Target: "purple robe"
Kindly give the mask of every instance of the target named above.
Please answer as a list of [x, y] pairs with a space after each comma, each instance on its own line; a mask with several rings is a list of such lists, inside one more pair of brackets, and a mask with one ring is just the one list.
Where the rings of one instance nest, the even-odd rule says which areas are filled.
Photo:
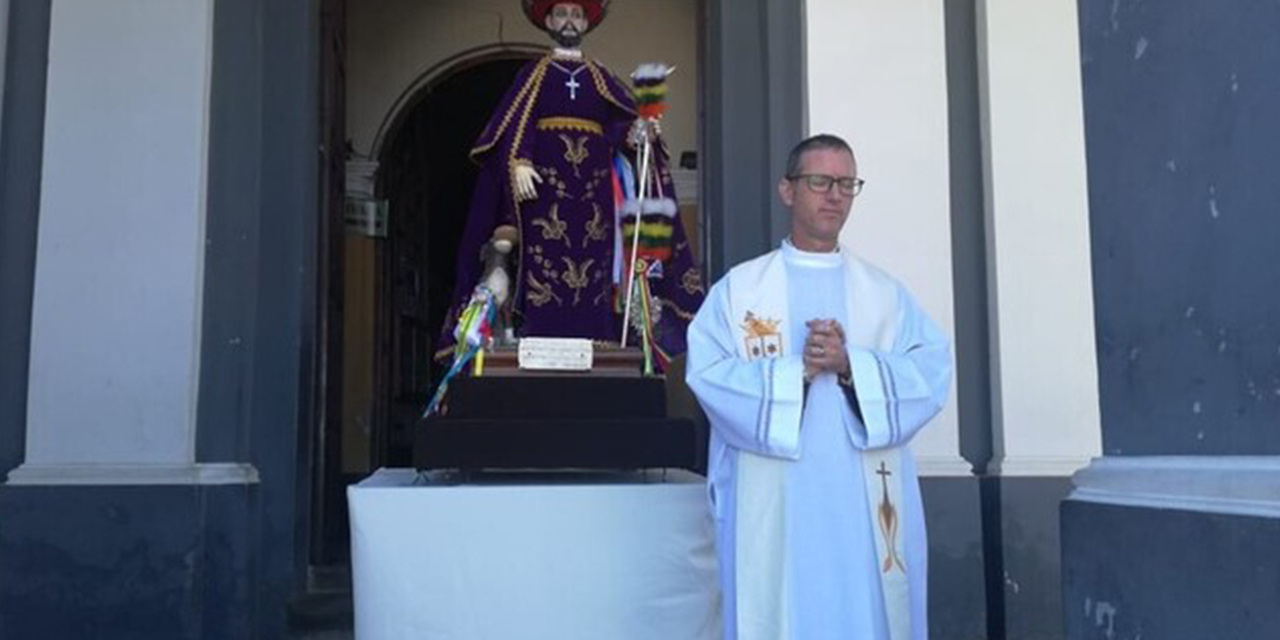
[[[615, 204], [612, 170], [616, 153], [635, 154], [625, 146], [625, 137], [637, 116], [631, 92], [604, 67], [595, 62], [547, 55], [522, 68], [470, 153], [481, 168], [461, 244], [453, 302], [447, 316], [437, 357], [446, 356], [454, 342], [452, 333], [459, 313], [480, 278], [480, 250], [500, 224], [515, 226], [520, 235], [512, 289], [513, 309], [520, 336], [587, 338], [616, 344], [621, 335], [621, 318], [614, 308]], [[706, 294], [678, 216], [670, 215], [665, 223], [671, 228], [670, 253], [649, 283], [657, 309], [654, 333], [658, 345], [671, 357], [685, 352], [685, 329]], [[543, 180], [533, 201], [516, 202], [510, 171], [521, 163], [534, 167]], [[657, 153], [656, 173], [664, 197], [675, 198], [664, 152]], [[645, 215], [646, 226], [662, 214]]]

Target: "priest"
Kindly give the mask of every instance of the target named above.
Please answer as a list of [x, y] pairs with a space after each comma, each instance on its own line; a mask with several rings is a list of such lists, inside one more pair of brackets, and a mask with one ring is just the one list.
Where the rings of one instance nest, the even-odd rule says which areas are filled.
[[686, 328], [705, 293], [680, 221], [665, 152], [659, 143], [650, 190], [654, 197], [644, 203], [626, 202], [624, 186], [634, 186], [634, 146], [638, 135], [653, 135], [654, 126], [640, 123], [631, 91], [601, 64], [585, 57], [579, 48], [584, 35], [603, 21], [608, 0], [522, 1], [526, 16], [555, 40], [558, 47], [523, 67], [469, 154], [481, 168], [460, 248], [454, 302], [443, 329], [441, 357], [452, 347], [454, 322], [477, 282], [481, 247], [502, 232], [517, 237], [511, 299], [519, 336], [587, 338], [614, 345], [621, 338], [623, 301], [617, 293], [624, 288], [629, 256], [623, 231], [631, 228], [641, 207], [641, 250], [644, 257], [650, 342], [667, 357], [684, 353]]
[[710, 419], [709, 493], [716, 524], [727, 639], [803, 640], [821, 638], [922, 640], [928, 637], [926, 613], [926, 543], [922, 505], [909, 441], [942, 407], [950, 384], [951, 364], [948, 342], [900, 283], [839, 244], [839, 233], [863, 184], [849, 144], [834, 136], [819, 134], [795, 147], [777, 191], [790, 212], [790, 236], [777, 250], [737, 266], [714, 286], [690, 327], [687, 380]]

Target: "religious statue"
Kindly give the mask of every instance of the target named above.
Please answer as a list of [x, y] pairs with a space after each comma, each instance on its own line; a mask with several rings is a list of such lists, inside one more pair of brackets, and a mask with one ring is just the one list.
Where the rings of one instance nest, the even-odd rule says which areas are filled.
[[[585, 34], [602, 22], [609, 0], [522, 0], [525, 15], [560, 45], [522, 68], [469, 154], [480, 170], [459, 252], [454, 302], [446, 317], [438, 358], [453, 350], [456, 321], [479, 282], [481, 250], [497, 237], [515, 238], [509, 302], [517, 337], [584, 337], [601, 343], [619, 344], [628, 290], [637, 290], [646, 313], [631, 313], [632, 323], [647, 322], [648, 333], [631, 331], [633, 346], [646, 335], [662, 361], [685, 352], [685, 330], [704, 297], [703, 280], [693, 261], [677, 209], [665, 151], [652, 120], [639, 118], [633, 93], [603, 65], [584, 57], [578, 48]], [[653, 144], [650, 198], [635, 202], [638, 141], [647, 135]], [[627, 287], [635, 236], [642, 256], [643, 287]]]

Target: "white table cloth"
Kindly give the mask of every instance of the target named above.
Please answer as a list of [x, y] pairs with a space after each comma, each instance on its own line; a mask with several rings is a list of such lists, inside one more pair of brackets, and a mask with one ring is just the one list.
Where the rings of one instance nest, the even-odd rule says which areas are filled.
[[441, 473], [421, 474], [409, 469], [382, 469], [349, 490], [356, 639], [537, 640], [718, 639], [721, 629], [713, 527], [708, 510], [704, 478], [683, 471], [652, 471], [621, 474], [546, 474], [489, 476], [466, 483]]

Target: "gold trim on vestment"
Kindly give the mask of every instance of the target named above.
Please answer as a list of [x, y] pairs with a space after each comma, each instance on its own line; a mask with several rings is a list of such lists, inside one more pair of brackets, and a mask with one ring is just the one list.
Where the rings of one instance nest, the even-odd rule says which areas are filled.
[[613, 95], [604, 79], [603, 74], [599, 68], [594, 62], [588, 60], [584, 62], [589, 69], [597, 89], [606, 99], [632, 116], [638, 115], [634, 108], [627, 105]]
[[594, 121], [581, 118], [562, 116], [540, 118], [536, 124], [539, 131], [558, 130], [564, 130], [579, 131], [599, 135], [603, 135], [603, 128], [601, 124]]
[[682, 308], [669, 298], [658, 296], [659, 299], [664, 307], [670, 308], [677, 316], [686, 321], [692, 321], [696, 315]]
[[488, 151], [497, 145], [512, 119], [532, 88], [536, 94], [536, 89], [540, 87], [542, 77], [545, 73], [545, 69], [551, 58], [543, 58], [535, 67], [513, 100], [507, 111], [503, 116], [489, 144], [484, 144], [473, 147], [469, 153], [469, 157], [475, 162], [477, 155]]
[[[544, 57], [535, 69], [529, 82], [525, 88], [531, 91], [524, 96], [523, 109], [515, 129], [508, 159], [509, 166], [513, 166], [520, 159], [518, 155], [523, 137], [534, 105], [551, 59], [550, 57]], [[520, 198], [513, 191], [511, 195], [513, 211], [517, 229], [522, 233], [518, 245], [523, 247], [523, 224]], [[515, 299], [519, 300], [524, 288], [523, 260], [516, 259]], [[514, 107], [508, 114], [514, 113]]]

